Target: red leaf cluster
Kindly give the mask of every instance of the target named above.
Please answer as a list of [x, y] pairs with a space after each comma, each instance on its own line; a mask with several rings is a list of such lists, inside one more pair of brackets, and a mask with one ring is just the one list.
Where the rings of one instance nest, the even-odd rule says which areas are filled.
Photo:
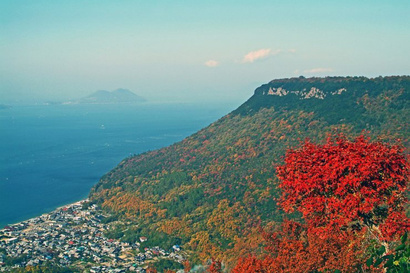
[[386, 247], [386, 254], [390, 242], [396, 240], [406, 231], [410, 229], [409, 221], [404, 212], [407, 201], [406, 196], [407, 182], [409, 178], [409, 165], [402, 148], [378, 142], [371, 142], [362, 135], [351, 142], [342, 136], [330, 139], [323, 145], [317, 145], [306, 141], [300, 149], [287, 151], [285, 164], [277, 168], [282, 195], [279, 203], [286, 212], [298, 211], [302, 214], [303, 223], [285, 220], [277, 230], [272, 232], [265, 232], [267, 256], [260, 260], [251, 256], [239, 260], [233, 272], [324, 272], [338, 270], [342, 272], [360, 272], [365, 269], [371, 272], [383, 272], [382, 268], [367, 268], [364, 261], [370, 256], [369, 249], [382, 245]]
[[210, 273], [221, 273], [222, 271], [222, 265], [220, 261], [212, 259], [212, 261], [207, 271]]
[[282, 196], [280, 204], [286, 212], [290, 212], [296, 210], [302, 213], [310, 231], [323, 237], [334, 228], [345, 228], [355, 224], [357, 228], [370, 227], [378, 227], [381, 231], [381, 239], [396, 239], [410, 228], [409, 220], [404, 214], [404, 208], [406, 201], [405, 191], [409, 175], [408, 164], [401, 148], [384, 144], [380, 142], [371, 142], [363, 136], [358, 137], [352, 143], [342, 136], [335, 139], [329, 138], [325, 145], [316, 145], [307, 141], [300, 150], [290, 150], [286, 156], [284, 165], [277, 168], [278, 177], [281, 181]]

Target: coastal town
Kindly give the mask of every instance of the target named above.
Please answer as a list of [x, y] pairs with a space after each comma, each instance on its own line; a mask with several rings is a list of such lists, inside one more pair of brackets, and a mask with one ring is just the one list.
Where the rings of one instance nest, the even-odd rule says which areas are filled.
[[59, 208], [52, 212], [12, 225], [7, 226], [0, 231], [0, 272], [7, 272], [14, 268], [40, 265], [48, 263], [63, 267], [74, 266], [88, 272], [94, 273], [101, 272], [145, 272], [149, 264], [163, 260], [167, 260], [182, 264], [187, 255], [178, 244], [169, 249], [165, 249], [155, 246], [141, 248], [141, 244], [150, 240], [146, 237], [140, 237], [133, 243], [125, 242], [115, 239], [109, 239], [104, 235], [110, 228], [110, 224], [103, 221], [108, 215], [103, 213], [95, 204], [91, 205], [85, 200]]

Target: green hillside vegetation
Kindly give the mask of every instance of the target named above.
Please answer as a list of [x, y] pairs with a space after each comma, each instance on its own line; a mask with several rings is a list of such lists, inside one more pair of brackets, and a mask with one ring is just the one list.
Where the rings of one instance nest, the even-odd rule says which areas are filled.
[[90, 194], [91, 200], [121, 218], [132, 220], [134, 227], [118, 227], [118, 231], [110, 231], [124, 241], [136, 241], [139, 236], [146, 236], [153, 242], [168, 247], [175, 243], [181, 244], [186, 250], [190, 250], [193, 263], [202, 262], [212, 257], [232, 265], [239, 256], [262, 253], [263, 240], [260, 234], [260, 225], [266, 226], [282, 220], [282, 212], [278, 209], [275, 198], [279, 197], [275, 167], [281, 163], [286, 150], [297, 145], [306, 138], [318, 143], [323, 143], [329, 134], [342, 133], [350, 137], [357, 136], [367, 129], [369, 137], [395, 143], [397, 139], [401, 139], [402, 144], [408, 147], [409, 126], [409, 102], [410, 76], [395, 77], [380, 77], [372, 79], [359, 77], [298, 78], [275, 80], [256, 89], [254, 95], [238, 109], [182, 141], [168, 147], [134, 156], [123, 160], [115, 169], [103, 176]]

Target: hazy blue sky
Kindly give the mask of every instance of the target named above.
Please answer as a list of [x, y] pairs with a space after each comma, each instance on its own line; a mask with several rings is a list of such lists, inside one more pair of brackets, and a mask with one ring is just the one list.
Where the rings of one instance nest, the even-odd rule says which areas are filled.
[[410, 74], [410, 0], [355, 0], [265, 1], [261, 0], [243, 1], [181, 1], [175, 0], [115, 1], [0, 0], [0, 102], [15, 99], [38, 97], [39, 99], [62, 100], [80, 97], [100, 89], [111, 90], [121, 87], [129, 89], [150, 100], [195, 102], [221, 101], [242, 102], [251, 95], [256, 87], [275, 78], [299, 76], [354, 75], [374, 76]]

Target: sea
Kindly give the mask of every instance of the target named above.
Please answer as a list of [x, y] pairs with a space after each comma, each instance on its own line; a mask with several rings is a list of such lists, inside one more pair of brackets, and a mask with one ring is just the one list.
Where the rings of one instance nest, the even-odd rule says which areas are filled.
[[0, 228], [6, 225], [16, 223], [51, 211], [58, 207], [87, 198], [90, 188], [99, 181], [100, 177], [112, 169], [123, 159], [133, 155], [167, 146], [179, 141], [212, 123], [232, 110], [229, 106], [221, 104], [204, 105], [176, 104], [69, 104], [65, 105], [34, 105], [16, 106], [0, 110]]

